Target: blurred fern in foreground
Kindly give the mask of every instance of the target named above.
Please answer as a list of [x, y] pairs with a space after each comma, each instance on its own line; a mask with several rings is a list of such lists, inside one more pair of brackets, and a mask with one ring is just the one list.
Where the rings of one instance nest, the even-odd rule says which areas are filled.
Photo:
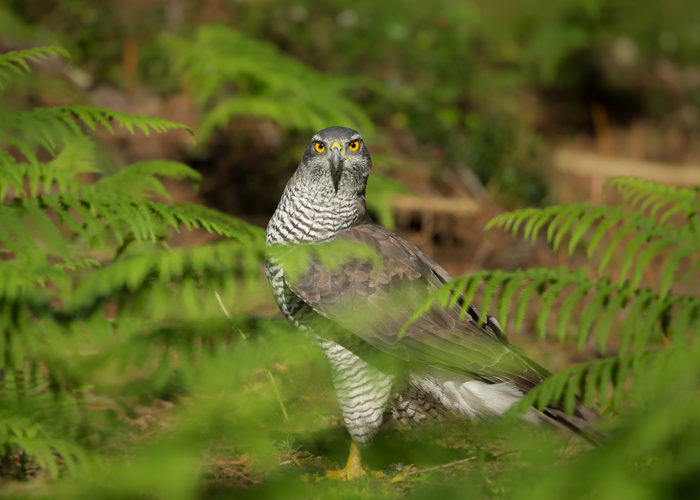
[[[633, 178], [612, 179], [607, 185], [617, 190], [621, 203], [603, 206], [580, 204], [521, 210], [502, 214], [491, 221], [486, 228], [500, 227], [534, 241], [542, 231], [554, 250], [564, 247], [573, 258], [581, 246], [592, 265], [577, 270], [566, 267], [503, 271], [485, 271], [455, 279], [443, 287], [431, 300], [446, 304], [468, 304], [477, 293], [481, 293], [484, 315], [491, 306], [504, 326], [511, 318], [519, 331], [530, 311], [540, 338], [552, 331], [561, 342], [573, 341], [581, 348], [595, 346], [600, 356], [557, 372], [531, 391], [511, 413], [523, 412], [531, 405], [542, 407], [550, 403], [561, 403], [572, 412], [576, 396], [608, 413], [619, 412], [626, 417], [618, 420], [617, 429], [606, 444], [562, 467], [547, 464], [504, 475], [505, 480], [519, 479], [519, 498], [557, 498], [564, 494], [575, 497], [629, 498], [633, 497], [664, 498], [682, 491], [698, 491], [699, 483], [686, 475], [700, 466], [696, 451], [700, 440], [700, 404], [696, 398], [700, 379], [700, 351], [697, 337], [700, 332], [700, 304], [696, 280], [700, 251], [700, 190], [674, 187]], [[528, 475], [551, 478], [543, 482], [526, 479]], [[524, 449], [532, 451], [537, 445], [533, 441]]]
[[[500, 227], [535, 241], [544, 230], [547, 242], [555, 251], [565, 245], [571, 257], [581, 245], [595, 265], [580, 269], [560, 268], [540, 268], [512, 271], [485, 271], [458, 278], [447, 284], [430, 300], [445, 304], [470, 303], [480, 286], [483, 290], [482, 317], [491, 308], [495, 309], [500, 322], [506, 325], [510, 315], [514, 317], [515, 330], [520, 330], [529, 311], [536, 310], [536, 330], [542, 339], [552, 331], [560, 341], [574, 340], [581, 349], [592, 341], [602, 357], [569, 368], [553, 376], [529, 394], [525, 403], [541, 406], [563, 399], [572, 409], [576, 392], [581, 389], [585, 404], [611, 404], [618, 410], [624, 395], [635, 394], [637, 405], [646, 403], [645, 390], [630, 391], [627, 383], [663, 363], [676, 351], [690, 348], [700, 327], [700, 298], [694, 294], [676, 292], [676, 284], [688, 284], [698, 269], [697, 257], [700, 250], [700, 227], [697, 215], [700, 208], [698, 189], [678, 188], [632, 178], [620, 178], [610, 181], [609, 186], [616, 188], [623, 201], [618, 205], [595, 206], [585, 203], [536, 209], [529, 208], [501, 214], [488, 223], [487, 228]], [[657, 282], [651, 265], [659, 262], [659, 277]], [[612, 264], [617, 256], [618, 266]]]
[[[595, 270], [549, 269], [479, 273], [452, 281], [433, 299], [448, 304], [483, 291], [482, 311], [495, 310], [504, 325], [510, 314], [521, 327], [528, 310], [538, 309], [536, 326], [541, 335], [554, 331], [560, 340], [596, 346], [602, 356], [556, 373], [529, 394], [522, 405], [561, 401], [569, 408], [577, 393], [608, 413], [620, 412], [617, 431], [598, 449], [574, 453], [551, 432], [511, 426], [484, 445], [475, 446], [465, 434], [481, 430], [464, 422], [441, 429], [438, 439], [412, 433], [394, 433], [383, 451], [394, 465], [406, 450], [445, 441], [444, 449], [461, 449], [462, 456], [451, 464], [406, 469], [388, 479], [369, 477], [351, 484], [303, 483], [298, 470], [299, 437], [330, 428], [344, 429], [318, 411], [333, 412], [332, 404], [313, 366], [320, 354], [285, 323], [255, 316], [268, 285], [261, 283], [262, 231], [225, 214], [192, 203], [173, 203], [161, 178], [198, 181], [200, 175], [185, 165], [163, 161], [139, 162], [106, 174], [90, 131], [99, 127], [112, 131], [116, 125], [147, 133], [183, 128], [180, 124], [89, 107], [21, 109], [0, 102], [0, 396], [0, 475], [23, 479], [37, 475], [61, 479], [31, 484], [32, 495], [50, 498], [141, 497], [170, 498], [206, 497], [212, 454], [218, 452], [263, 478], [247, 482], [247, 493], [275, 497], [391, 497], [408, 492], [431, 498], [443, 491], [455, 497], [487, 496], [542, 499], [563, 497], [664, 498], [697, 490], [700, 407], [696, 396], [700, 378], [700, 352], [696, 339], [700, 313], [695, 284], [680, 277], [698, 274], [698, 190], [674, 188], [627, 178], [612, 181], [624, 201], [609, 207], [581, 205], [517, 211], [499, 216], [491, 224], [534, 238], [543, 231], [554, 248], [566, 245], [571, 255], [584, 245]], [[23, 69], [4, 73], [9, 79], [26, 74], [24, 63], [61, 50], [46, 48], [0, 56], [0, 60]], [[221, 239], [194, 247], [177, 246], [172, 236], [186, 229], [205, 231]], [[291, 454], [289, 475], [280, 466], [282, 452]], [[517, 459], [491, 453], [501, 447], [516, 451]], [[241, 493], [240, 481], [221, 493]]]
[[[226, 432], [239, 433], [238, 446], [270, 440], [265, 436], [241, 430], [242, 414], [272, 404], [260, 414], [277, 418], [280, 402], [275, 396], [255, 398], [246, 408], [232, 406], [258, 379], [267, 386], [274, 380], [271, 369], [256, 376], [267, 357], [253, 354], [273, 340], [252, 340], [231, 350], [249, 336], [246, 331], [269, 332], [286, 328], [240, 316], [258, 295], [263, 231], [227, 215], [192, 203], [172, 203], [161, 178], [199, 180], [200, 174], [183, 164], [167, 161], [138, 162], [106, 175], [91, 132], [100, 127], [112, 133], [117, 126], [147, 134], [188, 127], [162, 119], [124, 114], [105, 109], [79, 106], [18, 110], [3, 101], [0, 117], [0, 342], [0, 453], [3, 463], [14, 463], [10, 471], [0, 466], [0, 473], [22, 478], [42, 470], [55, 478], [63, 472], [84, 474], [96, 464], [91, 474], [98, 480], [103, 472], [99, 465], [107, 454], [133, 453], [133, 446], [123, 442], [138, 405], [187, 395], [190, 387], [197, 383], [200, 409], [206, 408], [205, 400], [222, 388], [234, 386], [231, 398], [218, 398], [224, 417], [213, 407], [197, 414], [214, 430], [212, 419], [238, 419], [239, 424], [226, 425]], [[0, 55], [2, 82], [29, 70], [28, 62], [63, 53], [62, 49], [47, 47]], [[191, 248], [169, 246], [170, 237], [184, 230], [203, 230], [226, 239]], [[288, 363], [294, 360], [287, 342], [267, 351], [270, 359], [286, 356]], [[172, 473], [152, 475], [156, 490], [172, 480]], [[223, 315], [222, 308], [230, 309], [230, 319]], [[212, 361], [202, 369], [204, 357]]]

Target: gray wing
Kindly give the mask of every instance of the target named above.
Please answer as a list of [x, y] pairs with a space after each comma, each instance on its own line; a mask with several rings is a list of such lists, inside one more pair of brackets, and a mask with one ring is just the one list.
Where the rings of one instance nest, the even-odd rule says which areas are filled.
[[292, 291], [317, 312], [348, 330], [375, 348], [406, 360], [462, 373], [494, 383], [512, 380], [525, 393], [543, 380], [548, 372], [514, 350], [494, 321], [481, 325], [477, 324], [478, 313], [472, 307], [464, 318], [460, 318], [459, 307], [448, 309], [437, 304], [410, 325], [403, 336], [399, 335], [401, 327], [435, 290], [451, 278], [445, 270], [412, 244], [375, 224], [362, 224], [340, 232], [336, 239], [345, 239], [366, 244], [375, 249], [381, 258], [381, 266], [374, 266], [367, 260], [353, 259], [331, 270], [312, 258], [307, 272], [288, 284]]

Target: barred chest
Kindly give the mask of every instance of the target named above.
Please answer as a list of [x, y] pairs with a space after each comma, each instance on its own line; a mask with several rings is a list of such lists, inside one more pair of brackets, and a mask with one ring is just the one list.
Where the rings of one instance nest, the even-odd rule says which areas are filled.
[[283, 268], [279, 265], [275, 259], [266, 259], [265, 264], [265, 270], [273, 295], [278, 306], [285, 317], [289, 321], [299, 328], [305, 329], [303, 320], [306, 315], [311, 315], [316, 314], [299, 297], [290, 290], [286, 283]]
[[[333, 238], [338, 232], [351, 226], [365, 214], [356, 197], [345, 197], [323, 192], [315, 193], [301, 190], [291, 181], [285, 189], [279, 204], [268, 224], [266, 234], [266, 245], [284, 245], [298, 243], [322, 242]], [[265, 264], [265, 269], [275, 300], [286, 318], [303, 329], [303, 316], [316, 314], [292, 292], [286, 284], [282, 266], [275, 259], [267, 258]]]
[[279, 204], [267, 226], [266, 239], [267, 244], [282, 244], [323, 241], [334, 237], [339, 231], [350, 227], [365, 215], [364, 202], [364, 197], [359, 197], [355, 194], [349, 194], [343, 195], [325, 190], [315, 191], [300, 188], [291, 180], [284, 191]]

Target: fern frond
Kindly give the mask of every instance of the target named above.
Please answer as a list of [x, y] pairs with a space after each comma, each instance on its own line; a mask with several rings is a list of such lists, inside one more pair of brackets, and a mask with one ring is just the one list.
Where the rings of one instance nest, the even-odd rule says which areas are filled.
[[15, 194], [20, 195], [24, 194], [23, 175], [17, 171], [17, 164], [14, 158], [4, 151], [0, 150], [0, 199], [4, 200], [7, 195], [9, 188], [12, 188]]
[[57, 155], [48, 163], [18, 163], [8, 155], [4, 157], [0, 152], [0, 196], [4, 197], [10, 187], [16, 196], [26, 196], [35, 197], [40, 191], [64, 193], [76, 191], [86, 183], [80, 179], [79, 174], [98, 172], [96, 155], [94, 149], [94, 144], [86, 138], [74, 138], [69, 141]]
[[113, 191], [100, 190], [97, 186], [85, 186], [79, 193], [43, 194], [35, 198], [15, 199], [13, 205], [0, 206], [0, 251], [13, 252], [15, 259], [28, 265], [43, 267], [49, 267], [49, 257], [59, 259], [68, 266], [73, 262], [73, 255], [61, 232], [65, 227], [92, 247], [106, 245], [111, 237], [120, 246], [131, 240], [153, 242], [173, 232], [180, 232], [182, 227], [192, 230], [201, 228], [208, 232], [256, 244], [264, 240], [262, 230], [233, 217], [208, 208], [186, 203], [173, 205], [147, 200], [141, 200]]
[[[666, 383], [663, 374], [673, 371], [670, 367], [688, 354], [687, 347], [628, 354], [624, 354], [592, 360], [576, 364], [552, 375], [533, 389], [509, 411], [510, 415], [523, 414], [533, 406], [541, 410], [549, 406], [563, 406], [568, 415], [573, 413], [577, 394], [581, 394], [582, 403], [588, 406], [609, 407], [611, 411], [619, 411], [626, 392], [632, 395], [637, 405], [642, 405], [650, 392], [663, 391]], [[654, 390], [650, 390], [650, 384], [657, 386]], [[631, 381], [633, 386], [628, 387]]]
[[[229, 289], [234, 282], [257, 282], [260, 277], [260, 266], [265, 248], [261, 240], [258, 245], [247, 242], [243, 244], [237, 241], [227, 241], [202, 247], [144, 251], [109, 263], [83, 277], [65, 305], [66, 314], [82, 316], [90, 313], [102, 305], [105, 300], [125, 292], [131, 301], [139, 303], [139, 307], [146, 309], [146, 303], [151, 303], [152, 311], [162, 309], [161, 305], [172, 304], [174, 297], [172, 290], [166, 287], [174, 283], [187, 283], [185, 287], [194, 286], [196, 282], [205, 281], [210, 288], [221, 290], [222, 295], [229, 297], [236, 296]], [[207, 298], [210, 307], [204, 307], [199, 292], [183, 291], [181, 297], [195, 312], [196, 317], [212, 309], [219, 310], [213, 295]], [[161, 318], [160, 314], [150, 314], [157, 319]], [[161, 291], [167, 292], [164, 296]]]
[[87, 257], [70, 257], [64, 261], [50, 264], [35, 259], [22, 261], [12, 260], [4, 261], [0, 259], [0, 300], [14, 301], [20, 296], [31, 297], [42, 302], [50, 295], [45, 288], [50, 284], [53, 296], [64, 297], [70, 292], [73, 277], [67, 272], [100, 267], [100, 263], [96, 259]]
[[285, 245], [276, 245], [266, 248], [266, 254], [268, 258], [280, 263], [285, 269], [286, 279], [294, 282], [306, 273], [312, 260], [316, 260], [327, 269], [334, 270], [352, 260], [358, 260], [367, 262], [376, 269], [381, 269], [383, 263], [375, 249], [364, 243], [346, 240], [331, 240], [326, 242], [309, 244]]
[[648, 210], [650, 215], [662, 223], [666, 222], [671, 215], [681, 212], [688, 217], [700, 209], [700, 200], [698, 196], [699, 188], [686, 188], [663, 184], [632, 177], [610, 179], [604, 187], [615, 187], [630, 207], [644, 212]]
[[14, 75], [20, 75], [31, 72], [29, 62], [39, 62], [47, 59], [51, 57], [62, 57], [68, 59], [70, 54], [64, 49], [57, 46], [44, 46], [30, 49], [9, 52], [4, 54], [0, 54], [0, 91], [4, 88]]
[[[622, 203], [611, 206], [592, 206], [586, 203], [516, 211], [498, 215], [486, 227], [499, 227], [534, 241], [544, 229], [546, 242], [557, 251], [568, 237], [568, 253], [572, 254], [578, 246], [584, 246], [588, 257], [601, 253], [595, 269], [574, 271], [544, 268], [510, 272], [482, 272], [456, 279], [442, 287], [420, 310], [425, 311], [436, 301], [444, 307], [460, 307], [463, 314], [477, 289], [483, 290], [484, 305], [498, 301], [499, 321], [505, 325], [512, 308], [517, 329], [528, 311], [532, 311], [540, 337], [554, 329], [559, 340], [574, 338], [581, 349], [592, 339], [601, 353], [607, 353], [611, 344], [615, 345], [616, 354], [572, 366], [550, 377], [527, 394], [513, 411], [522, 414], [533, 405], [539, 409], [553, 405], [572, 413], [580, 393], [584, 404], [619, 409], [630, 393], [636, 398], [635, 404], [644, 405], [653, 391], [666, 391], [673, 362], [695, 351], [700, 327], [700, 298], [694, 295], [680, 295], [671, 286], [683, 272], [685, 280], [699, 269], [700, 237], [697, 216], [700, 206], [697, 189], [679, 188], [631, 178], [620, 178], [608, 182], [622, 194]], [[655, 287], [640, 287], [644, 274], [655, 259], [661, 263], [659, 284]], [[610, 268], [615, 256], [619, 256], [619, 272], [615, 279], [602, 273]], [[689, 374], [690, 390], [695, 391], [696, 375]], [[556, 325], [552, 329], [550, 317], [557, 310]]]
[[209, 138], [214, 131], [223, 127], [235, 117], [244, 116], [269, 119], [288, 129], [293, 129], [305, 131], [325, 128], [328, 123], [348, 123], [363, 130], [368, 129], [367, 124], [358, 120], [358, 113], [356, 109], [345, 110], [335, 107], [328, 109], [321, 103], [332, 102], [334, 95], [323, 96], [316, 93], [301, 96], [288, 100], [282, 100], [265, 96], [257, 97], [249, 97], [229, 98], [218, 104], [205, 116], [201, 123], [200, 133], [204, 139]]
[[[501, 271], [484, 271], [456, 278], [444, 285], [428, 299], [402, 328], [402, 332], [414, 321], [431, 308], [436, 303], [445, 308], [459, 307], [461, 316], [466, 315], [478, 288], [483, 287], [482, 309], [479, 321], [484, 321], [490, 306], [498, 311], [499, 324], [507, 325], [510, 311], [515, 308], [513, 315], [516, 330], [521, 327], [528, 311], [536, 310], [536, 332], [543, 339], [552, 329], [561, 342], [572, 336], [581, 348], [593, 334], [600, 352], [607, 352], [608, 336], [614, 324], [622, 339], [634, 337], [637, 342], [634, 346], [635, 353], [645, 349], [663, 333], [662, 323], [664, 311], [673, 309], [679, 315], [683, 309], [693, 310], [700, 307], [700, 299], [688, 296], [662, 294], [647, 288], [638, 289], [627, 282], [620, 283], [607, 278], [589, 278], [586, 269], [574, 270], [560, 268], [536, 268], [509, 272]], [[686, 312], [686, 331], [673, 330], [673, 336], [683, 336], [692, 329], [689, 323], [698, 321], [698, 316]], [[555, 309], [555, 304], [562, 304], [557, 312], [556, 326], [551, 326], [550, 318]], [[625, 352], [632, 345], [624, 339], [619, 352]], [[623, 311], [627, 311], [628, 321], [616, 322]], [[641, 325], [634, 320], [644, 318]], [[570, 321], [575, 313], [577, 321]], [[539, 302], [534, 301], [535, 296], [540, 298]]]
[[[526, 411], [533, 406], [540, 410], [550, 406], [557, 406], [562, 405], [568, 414], [573, 412], [575, 400], [567, 398], [567, 404], [563, 404], [567, 395], [574, 395], [580, 392], [583, 396], [582, 403], [590, 407], [595, 405], [603, 407], [611, 401], [610, 396], [611, 390], [623, 385], [626, 380], [622, 378], [621, 373], [630, 374], [622, 367], [631, 365], [633, 356], [614, 356], [576, 364], [554, 374], [534, 388], [517, 404], [513, 411], [518, 413]], [[619, 404], [619, 398], [614, 402]]]
[[[229, 355], [231, 328], [244, 326], [244, 312], [258, 305], [264, 242], [263, 230], [211, 209], [185, 203], [175, 205], [148, 198], [170, 199], [162, 178], [199, 180], [199, 174], [185, 165], [168, 161], [137, 162], [113, 173], [95, 147], [92, 132], [100, 128], [114, 134], [119, 126], [134, 134], [138, 129], [146, 134], [187, 127], [173, 122], [78, 105], [30, 110], [0, 109], [0, 342], [0, 460], [16, 450], [54, 477], [75, 469], [85, 474], [88, 460], [86, 448], [105, 441], [124, 429], [120, 415], [143, 397], [144, 391], [165, 390], [170, 383], [196, 383], [203, 356]], [[203, 229], [229, 240], [194, 248], [169, 248], [165, 239], [184, 229]], [[22, 71], [33, 54], [18, 53], [8, 59]], [[167, 337], [168, 324], [178, 324], [177, 332], [192, 342]], [[232, 308], [233, 320], [223, 316], [218, 300]], [[0, 65], [0, 75], [17, 68]], [[106, 402], [111, 411], [105, 412], [99, 406]]]
[[[71, 473], [86, 465], [89, 458], [88, 452], [70, 438], [78, 432], [80, 416], [84, 406], [80, 395], [66, 394], [52, 394], [50, 384], [41, 378], [32, 377], [28, 371], [7, 369], [11, 366], [3, 363], [3, 385], [0, 391], [0, 440], [5, 446], [4, 452], [12, 450], [23, 454], [45, 469], [53, 479], [65, 472]], [[73, 418], [73, 425], [59, 429], [49, 423], [60, 417]], [[31, 339], [22, 339], [26, 344], [31, 345]], [[47, 425], [38, 422], [43, 420]]]
[[3, 411], [0, 415], [0, 441], [12, 449], [16, 447], [34, 459], [41, 468], [47, 471], [52, 478], [60, 477], [61, 469], [58, 462], [71, 471], [75, 471], [82, 465], [87, 462], [87, 455], [85, 450], [70, 440], [49, 436], [41, 426], [30, 420]]
[[97, 188], [121, 192], [140, 198], [146, 197], [151, 193], [157, 194], [168, 200], [173, 200], [170, 194], [157, 176], [179, 180], [187, 179], [197, 182], [201, 179], [201, 174], [187, 165], [178, 162], [161, 160], [138, 162], [129, 165], [108, 176], [103, 177], [94, 184]]
[[323, 75], [284, 54], [272, 45], [221, 26], [209, 26], [198, 29], [194, 43], [172, 35], [162, 36], [162, 42], [174, 57], [174, 69], [188, 84], [198, 102], [211, 108], [202, 121], [201, 134], [205, 139], [215, 130], [223, 126], [236, 116], [253, 116], [272, 120], [286, 128], [314, 131], [334, 123], [342, 123], [362, 130], [366, 138], [373, 134], [372, 120], [346, 96], [356, 81], [350, 79]]
[[[166, 212], [170, 212], [178, 222], [184, 225], [188, 230], [201, 228], [210, 233], [253, 243], [264, 241], [264, 230], [240, 219], [201, 205], [186, 203], [181, 203], [174, 205], [167, 206], [167, 210], [160, 210], [160, 214], [165, 218]], [[150, 202], [150, 206], [155, 211], [159, 209], [165, 209], [166, 205]]]
[[73, 138], [86, 136], [87, 132], [82, 124], [89, 130], [95, 131], [99, 126], [114, 134], [116, 125], [132, 134], [138, 129], [147, 136], [152, 132], [164, 132], [170, 130], [185, 130], [194, 137], [194, 133], [188, 126], [160, 118], [141, 115], [131, 115], [101, 108], [85, 106], [58, 106], [38, 108], [30, 111], [6, 111], [0, 115], [0, 143], [6, 142], [17, 148], [32, 165], [39, 162], [34, 150], [37, 145], [56, 156], [58, 147], [67, 143]]
[[[621, 265], [617, 280], [622, 283], [631, 275], [632, 287], [639, 285], [650, 262], [661, 257], [667, 248], [676, 248], [675, 252], [668, 260], [661, 288], [662, 293], [667, 292], [670, 285], [677, 277], [678, 264], [700, 251], [700, 233], [687, 227], [676, 228], [666, 220], [660, 221], [639, 212], [629, 212], [626, 206], [592, 206], [586, 203], [565, 206], [555, 206], [538, 209], [529, 208], [500, 215], [494, 218], [487, 224], [486, 229], [500, 227], [516, 235], [523, 226], [523, 236], [534, 241], [542, 229], [546, 228], [546, 240], [555, 251], [560, 248], [565, 238], [569, 237], [568, 254], [573, 254], [585, 235], [591, 233], [585, 249], [590, 258], [597, 250], [601, 252], [597, 273], [603, 273], [609, 268], [615, 255], [621, 254]], [[678, 199], [690, 202], [694, 195], [694, 190], [685, 190], [679, 194]], [[695, 214], [696, 210], [689, 205], [683, 209], [686, 213]], [[613, 233], [608, 242], [602, 243], [608, 233]], [[619, 185], [624, 185], [622, 178]]]

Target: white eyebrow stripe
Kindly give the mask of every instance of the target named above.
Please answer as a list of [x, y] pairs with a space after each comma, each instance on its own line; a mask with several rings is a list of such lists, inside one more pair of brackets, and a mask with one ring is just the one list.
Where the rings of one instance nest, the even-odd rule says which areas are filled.
[[350, 137], [350, 141], [359, 140], [363, 139], [362, 138], [360, 134], [358, 133], [356, 134], [355, 134]]
[[312, 137], [312, 141], [323, 142], [320, 136], [319, 135], [315, 135]]

